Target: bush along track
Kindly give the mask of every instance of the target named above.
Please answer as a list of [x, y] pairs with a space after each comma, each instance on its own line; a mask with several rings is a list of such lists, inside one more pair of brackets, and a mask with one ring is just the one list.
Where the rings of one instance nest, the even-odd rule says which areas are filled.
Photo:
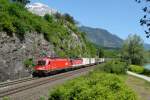
[[128, 66], [125, 62], [117, 61], [118, 60], [114, 60], [107, 62], [107, 63], [102, 65], [98, 65], [97, 70], [98, 70], [109, 73], [122, 74], [126, 74], [126, 73]]
[[78, 78], [72, 80], [60, 86], [55, 88], [51, 93], [50, 91], [49, 100], [137, 100], [137, 97], [131, 89], [125, 84], [123, 76], [119, 76], [115, 74], [107, 73], [99, 71], [92, 71], [94, 72], [90, 72], [88, 75], [82, 76]]

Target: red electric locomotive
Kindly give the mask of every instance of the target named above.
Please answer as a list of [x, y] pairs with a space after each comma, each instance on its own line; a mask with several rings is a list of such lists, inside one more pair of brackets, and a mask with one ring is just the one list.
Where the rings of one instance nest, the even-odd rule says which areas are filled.
[[37, 61], [37, 64], [34, 68], [34, 74], [45, 74], [50, 72], [53, 71], [64, 69], [71, 67], [72, 67], [72, 61], [70, 59], [64, 58], [49, 58], [45, 57], [47, 58], [43, 58]]
[[70, 68], [75, 67], [76, 67], [82, 64], [82, 59], [74, 59], [60, 58], [52, 58], [47, 57], [40, 59], [37, 61], [37, 64], [34, 68], [33, 76], [34, 74], [34, 76], [39, 75], [44, 75], [50, 73], [48, 72], [52, 72], [56, 71]]

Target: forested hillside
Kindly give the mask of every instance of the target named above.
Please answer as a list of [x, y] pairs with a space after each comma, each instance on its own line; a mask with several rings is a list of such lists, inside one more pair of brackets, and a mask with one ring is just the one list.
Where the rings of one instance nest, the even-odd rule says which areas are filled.
[[26, 9], [22, 4], [15, 2], [11, 2], [8, 0], [0, 0], [0, 66], [0, 81], [3, 80], [12, 79], [20, 77], [26, 76], [27, 71], [24, 67], [24, 66], [29, 64], [29, 62], [33, 61], [40, 57], [45, 55], [49, 56], [66, 57], [94, 57], [96, 54], [96, 50], [92, 44], [88, 41], [86, 40], [85, 35], [85, 34], [79, 31], [77, 27], [74, 19], [68, 14], [61, 14], [57, 13], [54, 15], [49, 15], [47, 14], [43, 17], [33, 14]]

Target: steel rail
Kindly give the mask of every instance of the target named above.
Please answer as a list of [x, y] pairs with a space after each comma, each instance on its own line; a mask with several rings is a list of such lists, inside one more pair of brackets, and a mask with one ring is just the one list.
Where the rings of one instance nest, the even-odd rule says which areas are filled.
[[1, 88], [13, 85], [25, 82], [37, 79], [38, 78], [27, 77], [22, 79], [21, 79], [8, 82], [6, 82], [0, 83], [0, 88]]

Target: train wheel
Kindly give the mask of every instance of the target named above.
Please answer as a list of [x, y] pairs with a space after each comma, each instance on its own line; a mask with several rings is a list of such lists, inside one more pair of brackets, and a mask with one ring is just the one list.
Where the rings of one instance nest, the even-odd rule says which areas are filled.
[[35, 72], [33, 72], [32, 75], [32, 77], [38, 77], [38, 74]]

